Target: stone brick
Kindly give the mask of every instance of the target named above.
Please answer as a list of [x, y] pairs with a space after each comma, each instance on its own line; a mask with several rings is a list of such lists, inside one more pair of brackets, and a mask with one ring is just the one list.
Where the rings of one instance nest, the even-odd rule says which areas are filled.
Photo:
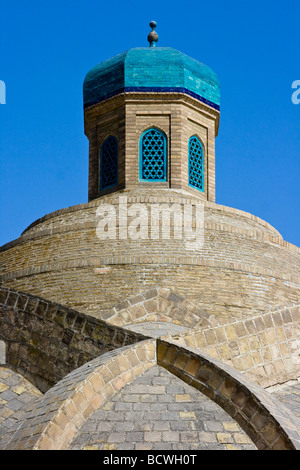
[[145, 442], [160, 442], [162, 438], [162, 432], [158, 431], [149, 431], [144, 433], [144, 438]]
[[175, 397], [176, 401], [181, 402], [189, 402], [191, 401], [191, 397], [190, 394], [177, 394]]
[[182, 353], [178, 355], [177, 356], [175, 362], [174, 361], [174, 366], [180, 370], [184, 370], [186, 365], [188, 362], [189, 358], [188, 354]]
[[82, 392], [77, 392], [75, 396], [73, 398], [73, 402], [75, 406], [78, 410], [82, 411], [87, 407], [88, 403], [88, 401]]
[[196, 377], [197, 372], [200, 366], [200, 363], [198, 359], [191, 357], [189, 360], [188, 364], [186, 365], [185, 372], [186, 373], [193, 376], [194, 377]]
[[65, 427], [69, 421], [69, 419], [64, 412], [59, 412], [55, 419], [55, 423], [62, 429], [66, 428]]
[[76, 416], [77, 412], [77, 408], [72, 400], [65, 405], [65, 412], [70, 421], [71, 420]]
[[259, 431], [266, 425], [269, 419], [269, 416], [265, 413], [261, 411], [259, 412], [254, 414], [251, 418], [250, 423]]
[[[248, 398], [244, 405], [242, 407], [242, 411], [249, 419], [257, 412], [258, 408], [259, 407], [257, 402], [252, 398], [250, 398], [252, 397]], [[241, 401], [239, 399], [238, 403], [234, 403], [238, 406]]]
[[227, 335], [227, 339], [230, 341], [236, 339], [237, 335], [235, 328], [233, 325], [228, 325], [230, 326], [225, 327], [226, 335]]
[[99, 392], [103, 386], [105, 382], [99, 374], [95, 374], [90, 378], [90, 382], [96, 392]]
[[179, 413], [181, 419], [188, 419], [195, 420], [196, 418], [195, 412], [191, 411], [183, 411]]
[[232, 435], [228, 433], [217, 433], [217, 438], [219, 442], [223, 444], [228, 443], [234, 443]]
[[247, 400], [249, 396], [249, 392], [242, 388], [239, 388], [232, 394], [231, 399], [231, 400], [235, 406], [236, 405], [238, 408], [242, 408]]
[[268, 444], [272, 444], [279, 436], [278, 430], [277, 426], [273, 423], [272, 422], [268, 422], [260, 431], [263, 438]]

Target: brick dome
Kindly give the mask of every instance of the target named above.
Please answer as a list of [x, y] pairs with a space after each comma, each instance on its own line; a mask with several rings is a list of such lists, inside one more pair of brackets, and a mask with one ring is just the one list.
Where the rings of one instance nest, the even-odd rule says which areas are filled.
[[207, 66], [172, 48], [159, 47], [141, 48], [131, 49], [99, 64], [92, 68], [86, 75], [83, 86], [84, 107], [86, 108], [92, 105], [123, 92], [179, 92], [187, 94], [218, 110], [220, 105], [220, 85], [216, 74]]
[[241, 449], [300, 450], [300, 417], [296, 390], [287, 394], [282, 403], [271, 396], [278, 386], [295, 384], [300, 375], [300, 248], [286, 242], [274, 227], [254, 215], [215, 203], [215, 142], [219, 125], [220, 86], [216, 74], [206, 66], [171, 48], [157, 48], [156, 21], [150, 21], [149, 48], [134, 48], [96, 66], [86, 76], [83, 88], [85, 133], [89, 141], [89, 202], [50, 213], [32, 223], [18, 239], [0, 247], [0, 450], [164, 450]]

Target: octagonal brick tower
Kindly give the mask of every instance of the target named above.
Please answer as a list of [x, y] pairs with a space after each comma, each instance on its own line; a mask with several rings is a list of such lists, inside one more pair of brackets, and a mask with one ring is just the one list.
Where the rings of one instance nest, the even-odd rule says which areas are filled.
[[105, 194], [125, 189], [152, 187], [183, 189], [193, 192], [205, 200], [215, 202], [215, 138], [218, 132], [220, 101], [220, 88], [217, 76], [209, 67], [172, 48], [166, 47], [155, 47], [158, 38], [154, 29], [156, 22], [150, 22], [153, 32], [148, 35], [150, 47], [133, 48], [95, 66], [86, 75], [83, 86], [85, 133], [89, 140], [89, 187], [88, 196], [90, 201]]

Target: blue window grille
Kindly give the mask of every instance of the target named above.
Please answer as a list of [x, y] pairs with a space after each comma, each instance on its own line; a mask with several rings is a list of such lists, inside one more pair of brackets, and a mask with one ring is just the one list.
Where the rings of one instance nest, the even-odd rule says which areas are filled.
[[116, 137], [112, 136], [108, 136], [104, 141], [101, 147], [100, 154], [100, 190], [102, 190], [116, 185], [118, 180], [118, 143]]
[[167, 181], [167, 140], [165, 134], [157, 129], [151, 128], [143, 133], [140, 140], [140, 179], [147, 181]]
[[188, 148], [189, 156], [188, 163], [189, 161], [189, 185], [203, 192], [204, 190], [204, 185], [203, 162], [203, 149], [202, 145], [200, 141], [196, 136], [192, 136], [189, 140], [189, 144]]

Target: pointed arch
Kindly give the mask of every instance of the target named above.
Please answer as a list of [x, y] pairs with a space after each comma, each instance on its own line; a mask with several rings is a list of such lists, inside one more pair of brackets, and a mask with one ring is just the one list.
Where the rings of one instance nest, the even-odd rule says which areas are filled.
[[259, 450], [300, 450], [299, 418], [267, 391], [252, 382], [244, 375], [227, 365], [215, 359], [199, 350], [186, 347], [158, 338], [156, 342], [157, 346], [157, 363], [182, 380], [200, 391], [218, 405], [232, 418], [239, 424]]
[[190, 137], [188, 145], [188, 170], [189, 178], [188, 182], [189, 186], [197, 189], [202, 192], [204, 192], [204, 157], [203, 146], [199, 138], [195, 135]]
[[167, 138], [164, 132], [154, 127], [153, 127], [143, 132], [140, 139], [140, 180], [145, 181], [167, 181]]
[[118, 141], [115, 136], [109, 135], [103, 142], [101, 146], [100, 153], [100, 191], [117, 185], [118, 181]]

